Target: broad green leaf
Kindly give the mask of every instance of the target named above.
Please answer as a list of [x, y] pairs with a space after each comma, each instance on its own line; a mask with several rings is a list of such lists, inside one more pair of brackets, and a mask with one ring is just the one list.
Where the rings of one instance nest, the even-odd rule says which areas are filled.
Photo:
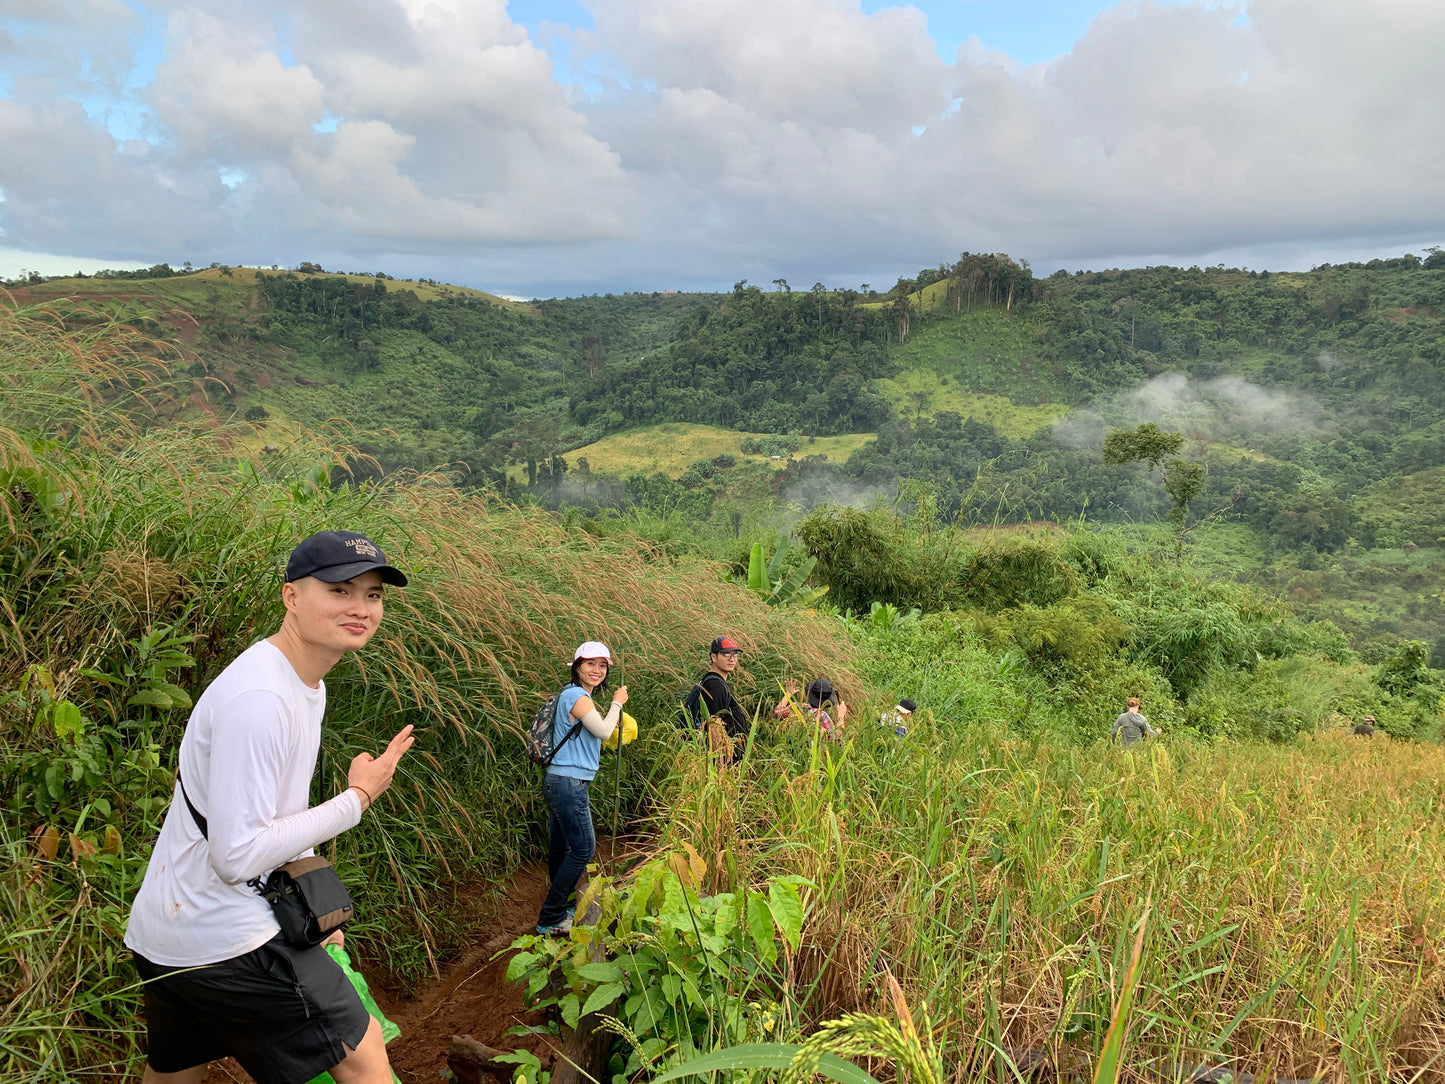
[[610, 961], [594, 961], [577, 968], [576, 972], [578, 976], [590, 982], [607, 983], [614, 983], [622, 981], [626, 975], [623, 969], [615, 963]]
[[795, 886], [774, 880], [768, 883], [768, 905], [774, 921], [785, 940], [795, 952], [799, 948], [803, 913], [802, 906]]
[[65, 766], [62, 762], [54, 761], [47, 767], [44, 778], [47, 792], [52, 800], [59, 801], [63, 793]]
[[720, 937], [726, 938], [738, 926], [738, 914], [732, 893], [725, 893], [718, 897], [720, 904], [715, 910], [714, 921], [714, 931]]
[[173, 708], [190, 709], [193, 705], [192, 700], [186, 690], [172, 683], [167, 682], [158, 687], [170, 698]]
[[508, 964], [504, 979], [508, 983], [518, 981], [530, 968], [537, 958], [536, 953], [526, 952], [521, 952], [512, 957]]
[[774, 931], [773, 917], [763, 894], [749, 890], [747, 919], [749, 931], [757, 948], [759, 957], [769, 964], [775, 962], [777, 952]]
[[665, 871], [661, 864], [653, 862], [647, 865], [639, 872], [627, 897], [638, 915], [649, 913], [656, 888]]
[[750, 553], [748, 573], [748, 588], [755, 593], [766, 595], [770, 589], [763, 557], [763, 547], [761, 543], [754, 543]]
[[576, 1029], [581, 1013], [581, 1002], [577, 994], [570, 993], [561, 999], [559, 1006], [563, 1022], [567, 1026]]
[[[684, 896], [684, 891], [682, 883], [676, 873], [669, 870], [663, 879], [663, 894], [660, 912], [662, 916], [674, 917], [679, 915], [686, 919], [688, 914]], [[673, 856], [680, 859], [682, 856]]]
[[52, 724], [58, 738], [72, 741], [78, 738], [83, 731], [83, 722], [80, 709], [69, 700], [61, 700], [52, 706]]
[[[765, 1069], [786, 1070], [800, 1047], [793, 1044], [773, 1043], [756, 1043], [736, 1046], [698, 1056], [652, 1079], [651, 1084], [664, 1084], [683, 1077], [735, 1070]], [[861, 1068], [833, 1054], [823, 1054], [818, 1065], [819, 1074], [840, 1084], [878, 1084], [875, 1078]]]
[[812, 572], [818, 560], [814, 557], [809, 557], [798, 565], [784, 582], [775, 586], [768, 601], [774, 605], [786, 605], [794, 600]]
[[659, 968], [660, 962], [655, 951], [649, 948], [643, 948], [630, 953], [627, 958], [629, 969], [634, 976], [644, 976]]
[[661, 1000], [660, 991], [655, 987], [645, 987], [627, 1000], [624, 1013], [630, 1020], [634, 1031], [640, 1035], [650, 1032], [662, 1032], [663, 1022], [667, 1016], [667, 1004]]
[[170, 695], [161, 688], [148, 688], [138, 691], [126, 700], [126, 707], [152, 707], [162, 710], [168, 710], [175, 705]]
[[608, 982], [593, 990], [582, 1009], [582, 1015], [586, 1015], [611, 1005], [615, 1001], [625, 992], [625, 988], [621, 982]]

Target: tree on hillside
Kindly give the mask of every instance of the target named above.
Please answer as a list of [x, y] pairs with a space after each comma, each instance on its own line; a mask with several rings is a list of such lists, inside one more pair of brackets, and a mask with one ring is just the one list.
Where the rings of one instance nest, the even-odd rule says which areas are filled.
[[1011, 311], [1016, 301], [1032, 300], [1033, 294], [1033, 277], [1027, 261], [1017, 261], [1005, 254], [974, 253], [964, 252], [949, 271], [949, 293], [954, 303], [955, 315], [962, 310], [965, 296], [971, 309], [976, 302], [988, 306], [1003, 303], [1006, 311]]
[[1160, 469], [1164, 489], [1172, 501], [1169, 520], [1176, 530], [1176, 554], [1180, 554], [1188, 532], [1229, 510], [1238, 501], [1239, 493], [1235, 493], [1226, 505], [1191, 525], [1187, 522], [1190, 502], [1203, 491], [1207, 475], [1206, 467], [1185, 458], [1179, 453], [1184, 443], [1184, 436], [1179, 432], [1161, 430], [1157, 423], [1141, 423], [1135, 430], [1111, 430], [1106, 436], [1103, 447], [1104, 462], [1118, 465], [1134, 462], [1147, 462], [1151, 470]]
[[1113, 464], [1123, 464], [1142, 461], [1148, 462], [1151, 469], [1157, 469], [1162, 461], [1178, 454], [1184, 443], [1183, 433], [1161, 430], [1155, 422], [1141, 424], [1134, 430], [1111, 430], [1106, 436], [1103, 446], [1103, 457], [1105, 462]]
[[915, 283], [901, 276], [890, 293], [889, 309], [897, 321], [899, 344], [906, 344], [909, 338], [911, 321], [911, 294], [915, 288]]

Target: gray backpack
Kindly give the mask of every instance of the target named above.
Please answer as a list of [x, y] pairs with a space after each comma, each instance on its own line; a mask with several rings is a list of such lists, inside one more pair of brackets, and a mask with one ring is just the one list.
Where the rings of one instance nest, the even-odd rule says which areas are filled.
[[582, 723], [578, 721], [560, 742], [554, 743], [555, 723], [555, 713], [560, 697], [560, 691], [549, 698], [536, 712], [528, 729], [524, 735], [524, 742], [529, 758], [535, 763], [544, 767], [549, 765], [564, 745], [582, 729]]

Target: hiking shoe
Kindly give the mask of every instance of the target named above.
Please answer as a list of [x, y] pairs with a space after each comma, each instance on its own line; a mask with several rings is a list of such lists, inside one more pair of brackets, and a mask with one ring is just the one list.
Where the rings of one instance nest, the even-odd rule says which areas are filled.
[[562, 920], [555, 925], [547, 926], [539, 925], [535, 928], [539, 935], [548, 936], [564, 936], [570, 933], [573, 926], [573, 914], [566, 914]]

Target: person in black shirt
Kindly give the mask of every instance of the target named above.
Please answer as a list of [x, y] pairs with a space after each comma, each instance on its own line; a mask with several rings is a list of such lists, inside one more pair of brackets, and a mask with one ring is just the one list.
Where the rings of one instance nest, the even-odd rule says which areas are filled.
[[734, 640], [725, 635], [713, 639], [710, 649], [710, 670], [698, 681], [700, 718], [695, 720], [696, 725], [703, 725], [709, 717], [719, 717], [722, 721], [728, 737], [734, 739], [745, 739], [750, 731], [751, 723], [749, 715], [735, 697], [727, 680], [736, 671], [742, 649]]

